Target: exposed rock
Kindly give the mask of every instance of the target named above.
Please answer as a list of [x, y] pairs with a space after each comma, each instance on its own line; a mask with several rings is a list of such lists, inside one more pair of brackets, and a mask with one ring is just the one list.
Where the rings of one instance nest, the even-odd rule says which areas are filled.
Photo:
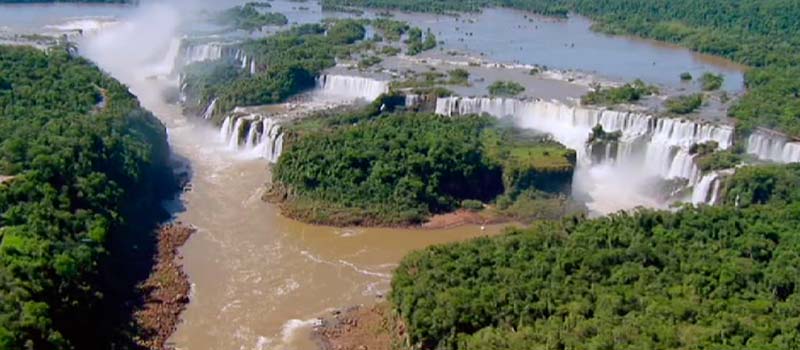
[[158, 251], [155, 264], [149, 278], [138, 287], [145, 300], [144, 305], [135, 314], [136, 321], [142, 331], [136, 343], [144, 348], [155, 350], [171, 349], [172, 347], [166, 344], [167, 340], [175, 330], [180, 320], [180, 314], [185, 308], [189, 300], [190, 284], [187, 276], [182, 269], [182, 265], [175, 261], [179, 259], [178, 250], [196, 230], [178, 223], [163, 226], [158, 231]]

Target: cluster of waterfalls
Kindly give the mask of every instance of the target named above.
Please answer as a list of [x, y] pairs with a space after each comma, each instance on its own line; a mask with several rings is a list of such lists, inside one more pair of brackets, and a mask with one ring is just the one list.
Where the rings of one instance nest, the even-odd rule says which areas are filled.
[[790, 142], [785, 136], [769, 131], [763, 130], [759, 130], [751, 134], [747, 143], [747, 153], [755, 155], [760, 159], [781, 163], [789, 163], [800, 162], [800, 142]]
[[[720, 200], [720, 189], [724, 179], [732, 171], [715, 171], [703, 173], [696, 164], [696, 156], [689, 151], [694, 145], [713, 142], [722, 150], [732, 148], [734, 141], [734, 127], [679, 119], [660, 118], [644, 113], [575, 106], [560, 101], [524, 100], [511, 98], [465, 97], [445, 97], [436, 99], [435, 113], [447, 116], [474, 114], [487, 114], [500, 118], [511, 118], [516, 126], [551, 134], [559, 142], [578, 152], [578, 171], [603, 166], [631, 178], [636, 178], [632, 185], [652, 187], [654, 182], [641, 179], [653, 179], [669, 184], [660, 196], [700, 204], [713, 204]], [[231, 149], [263, 158], [270, 162], [276, 162], [282, 150], [283, 135], [279, 117], [233, 111], [225, 117], [219, 131], [221, 140]], [[388, 82], [365, 77], [335, 74], [318, 76], [315, 89], [308, 95], [311, 101], [326, 101], [337, 104], [351, 103], [356, 100], [372, 101], [390, 90]], [[800, 143], [791, 141], [781, 135], [766, 131], [756, 131], [747, 140], [746, 151], [759, 159], [783, 163], [800, 162]], [[183, 64], [231, 58], [240, 63], [242, 69], [249, 69], [251, 74], [256, 74], [256, 62], [235, 46], [218, 43], [184, 45]], [[595, 144], [588, 142], [593, 129], [598, 124], [608, 133], [617, 133], [618, 137], [615, 141]], [[202, 114], [203, 119], [212, 119], [218, 100], [213, 99]], [[412, 106], [424, 102], [420, 96], [407, 95], [406, 106]]]
[[[283, 141], [284, 135], [280, 124], [282, 120], [290, 119], [289, 112], [277, 115], [266, 116], [258, 113], [247, 113], [240, 109], [236, 109], [224, 118], [219, 131], [220, 139], [230, 150], [242, 152], [247, 155], [263, 158], [272, 163], [277, 162], [283, 148]], [[382, 94], [388, 92], [388, 82], [358, 77], [338, 75], [322, 75], [317, 80], [317, 86], [308, 95], [312, 98], [319, 98], [323, 100], [336, 100], [340, 103], [350, 103], [357, 100], [372, 101]], [[203, 118], [208, 120], [212, 117], [216, 107], [217, 99], [213, 99], [203, 113]], [[320, 104], [319, 108], [331, 107], [330, 105]], [[309, 107], [308, 111], [314, 110]]]
[[[729, 175], [731, 171], [716, 171], [703, 174], [698, 167], [690, 150], [692, 146], [713, 141], [719, 149], [728, 149], [734, 144], [734, 130], [732, 126], [711, 124], [685, 120], [655, 117], [644, 113], [615, 111], [611, 110], [571, 106], [565, 103], [539, 100], [526, 101], [506, 98], [483, 98], [447, 97], [436, 100], [436, 113], [448, 116], [485, 113], [500, 118], [511, 118], [517, 126], [549, 133], [558, 141], [578, 152], [578, 169], [599, 166], [613, 166], [621, 176], [644, 178], [657, 178], [662, 180], [683, 182], [672, 194], [682, 194], [682, 199], [697, 204], [715, 204], [720, 198], [719, 192], [724, 175]], [[782, 162], [800, 162], [800, 144], [791, 142], [779, 136], [758, 132], [749, 137], [747, 151], [760, 159]], [[595, 125], [600, 125], [605, 132], [618, 132], [619, 137], [615, 142], [601, 144], [602, 149], [598, 150], [588, 141]]]
[[284, 135], [280, 124], [277, 119], [257, 114], [239, 114], [235, 113], [226, 117], [221, 125], [219, 133], [220, 140], [232, 151], [239, 151], [252, 156], [264, 159], [271, 163], [276, 163], [283, 149], [283, 139]]

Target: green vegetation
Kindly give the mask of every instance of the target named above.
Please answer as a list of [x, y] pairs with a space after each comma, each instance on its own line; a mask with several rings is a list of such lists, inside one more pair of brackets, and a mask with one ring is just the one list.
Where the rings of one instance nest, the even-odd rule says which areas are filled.
[[381, 63], [382, 61], [381, 57], [375, 56], [369, 56], [365, 57], [359, 61], [359, 68], [363, 69], [368, 68]]
[[685, 209], [676, 213], [644, 211], [592, 220], [575, 219], [537, 224], [527, 229], [513, 229], [503, 236], [429, 248], [407, 256], [395, 272], [390, 299], [406, 321], [411, 342], [424, 348], [465, 349], [793, 349], [800, 341], [795, 321], [800, 315], [797, 271], [800, 261], [796, 253], [800, 246], [796, 233], [800, 220], [800, 206], [789, 207], [719, 208]]
[[363, 39], [366, 33], [366, 30], [360, 22], [352, 20], [335, 21], [328, 29], [327, 38], [330, 41], [335, 44], [342, 45], [352, 44]]
[[587, 141], [588, 151], [593, 163], [599, 164], [607, 160], [606, 158], [610, 156], [613, 157], [617, 154], [619, 144], [618, 142], [622, 135], [622, 131], [607, 132], [603, 129], [602, 125], [598, 124], [592, 128], [592, 131], [588, 140]]
[[610, 105], [626, 103], [632, 103], [638, 101], [643, 97], [655, 94], [659, 91], [656, 87], [647, 85], [642, 81], [638, 79], [633, 82], [619, 87], [603, 88], [600, 86], [595, 86], [594, 90], [589, 92], [581, 98], [581, 103], [585, 105]]
[[717, 75], [710, 73], [706, 72], [701, 76], [700, 81], [702, 85], [702, 89], [705, 91], [710, 91], [717, 90], [721, 87], [724, 79], [722, 75]]
[[743, 157], [742, 155], [731, 150], [725, 150], [723, 151], [718, 151], [702, 155], [696, 159], [696, 163], [699, 169], [703, 172], [713, 171], [718, 170], [731, 169], [743, 163]]
[[[186, 108], [195, 112], [204, 110], [213, 98], [218, 98], [214, 119], [219, 121], [221, 115], [237, 106], [259, 105], [280, 102], [291, 96], [314, 86], [315, 78], [323, 69], [335, 66], [335, 57], [349, 55], [352, 43], [364, 38], [365, 29], [355, 21], [345, 20], [322, 25], [302, 25], [262, 39], [247, 41], [239, 46], [247, 56], [263, 68], [254, 75], [240, 69], [240, 63], [235, 61], [207, 62], [196, 63], [185, 70], [183, 81], [187, 86], [184, 92], [187, 96]], [[324, 35], [327, 28], [328, 36]]]
[[703, 172], [715, 171], [718, 170], [731, 169], [737, 166], [743, 162], [744, 158], [739, 149], [727, 150], [718, 150], [718, 143], [714, 141], [710, 141], [708, 142], [699, 144], [695, 144], [691, 146], [689, 153], [695, 156], [695, 161], [699, 169]]
[[464, 69], [459, 68], [448, 71], [450, 79], [448, 83], [452, 85], [460, 85], [469, 86], [469, 81], [470, 73]]
[[594, 0], [482, 0], [472, 1], [450, 0], [433, 1], [423, 0], [325, 0], [321, 2], [425, 12], [475, 11], [492, 6], [505, 6], [553, 16], [565, 16], [570, 10], [595, 20], [593, 28], [606, 33], [632, 35], [673, 43], [697, 51], [728, 58], [755, 68], [747, 72], [745, 81], [748, 91], [729, 113], [740, 121], [736, 126], [746, 133], [758, 126], [774, 128], [800, 138], [800, 99], [796, 98], [800, 86], [800, 28], [794, 19], [800, 18], [800, 6], [792, 0], [756, 0], [750, 1], [714, 0], [699, 2], [691, 0], [613, 0], [599, 2]]
[[685, 73], [681, 73], [680, 78], [683, 81], [688, 81], [693, 79], [693, 76], [688, 72], [683, 72]]
[[241, 6], [235, 6], [225, 10], [215, 15], [214, 22], [220, 25], [250, 32], [259, 31], [265, 26], [271, 25], [280, 26], [288, 24], [288, 20], [282, 13], [261, 13], [258, 8], [272, 7], [269, 3], [263, 3], [251, 2]]
[[407, 22], [383, 18], [380, 18], [372, 20], [371, 24], [380, 32], [390, 41], [399, 41], [404, 34], [410, 29], [410, 27]]
[[436, 38], [434, 34], [429, 30], [425, 33], [425, 38], [423, 41], [423, 34], [422, 30], [416, 27], [410, 28], [407, 33], [407, 38], [405, 42], [407, 46], [407, 54], [413, 56], [425, 51], [435, 48], [437, 44]]
[[589, 139], [587, 140], [587, 144], [591, 144], [609, 142], [617, 142], [622, 135], [621, 131], [610, 132], [612, 133], [607, 132], [603, 129], [602, 125], [598, 124], [592, 128], [592, 130]]
[[686, 114], [694, 112], [698, 108], [702, 105], [703, 99], [703, 94], [692, 94], [690, 95], [686, 95], [671, 97], [667, 99], [664, 103], [668, 111], [672, 113], [681, 114]]
[[436, 71], [428, 71], [417, 73], [403, 81], [393, 81], [391, 84], [392, 89], [415, 89], [418, 91], [435, 89], [443, 85], [454, 85], [469, 86], [469, 72], [462, 69], [453, 69], [446, 74]]
[[765, 127], [779, 130], [795, 137], [800, 137], [800, 100], [798, 92], [800, 88], [800, 66], [787, 68], [779, 66], [773, 66], [762, 69], [756, 69], [748, 71], [745, 76], [748, 93], [735, 104], [729, 113], [738, 120], [737, 129], [744, 132], [753, 130], [757, 127]]
[[489, 93], [493, 96], [504, 96], [508, 97], [515, 96], [525, 91], [525, 87], [516, 82], [510, 81], [494, 81], [488, 88]]
[[[800, 189], [797, 185], [800, 181], [800, 164], [792, 164], [790, 165], [779, 165], [751, 166], [738, 169], [734, 175], [727, 180], [725, 188], [725, 200], [726, 204], [744, 207], [755, 206], [762, 204], [776, 204], [797, 207], [800, 202]], [[790, 268], [797, 268], [795, 265]]]
[[[376, 43], [363, 40], [366, 33], [365, 27], [371, 20], [327, 20], [322, 24], [309, 24], [294, 27], [265, 38], [245, 41], [237, 46], [257, 68], [254, 75], [247, 69], [242, 69], [241, 62], [231, 58], [213, 62], [197, 62], [185, 68], [182, 79], [186, 101], [183, 106], [189, 113], [201, 114], [214, 98], [218, 98], [213, 116], [214, 122], [220, 122], [224, 114], [238, 106], [261, 105], [280, 102], [291, 96], [313, 87], [317, 76], [325, 69], [335, 66], [337, 58], [344, 59], [359, 57], [360, 68], [367, 68], [382, 62], [377, 53], [396, 54], [399, 49], [390, 46], [376, 49]], [[425, 41], [421, 41], [421, 29], [411, 28], [409, 32], [409, 41], [418, 43], [417, 50], [429, 49], [429, 39], [435, 44], [435, 39], [430, 33]], [[381, 22], [384, 27], [392, 27], [394, 22], [388, 20]]]
[[[123, 238], [129, 230], [136, 237], [149, 235], [125, 226], [155, 214], [164, 193], [173, 186], [167, 162], [169, 153], [165, 129], [151, 114], [141, 108], [126, 87], [106, 76], [90, 63], [58, 49], [45, 52], [31, 48], [0, 46], [0, 175], [5, 181], [0, 182], [0, 349], [90, 349], [107, 348], [111, 334], [109, 314], [116, 318], [127, 309], [119, 304], [113, 312], [104, 311], [103, 303], [108, 302], [103, 283], [110, 268], [108, 261], [112, 254], [126, 254], [113, 249], [137, 250], [123, 242], [147, 239]], [[130, 277], [113, 275], [113, 279]]]
[[398, 55], [401, 51], [399, 48], [391, 46], [385, 46], [381, 48], [381, 54], [385, 55], [386, 56], [394, 56]]
[[527, 189], [537, 189], [544, 197], [568, 191], [576, 155], [559, 144], [514, 135], [496, 125], [493, 118], [475, 116], [451, 118], [427, 114], [397, 113], [381, 114], [380, 107], [384, 106], [388, 111], [403, 104], [404, 96], [384, 96], [364, 111], [357, 111], [306, 119], [287, 128], [285, 151], [274, 169], [272, 193], [268, 196], [281, 200], [284, 213], [304, 221], [340, 225], [399, 225], [420, 223], [433, 214], [449, 212], [458, 208], [468, 199], [488, 203], [503, 194], [516, 198], [517, 194]]

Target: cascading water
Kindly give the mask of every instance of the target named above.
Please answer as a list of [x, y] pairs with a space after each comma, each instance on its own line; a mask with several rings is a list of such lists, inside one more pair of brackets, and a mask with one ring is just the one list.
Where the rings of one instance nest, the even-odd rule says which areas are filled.
[[207, 43], [203, 44], [191, 45], [185, 49], [184, 56], [184, 64], [188, 64], [198, 62], [212, 61], [221, 59], [223, 56], [223, 45], [219, 43]]
[[800, 162], [800, 142], [791, 142], [781, 135], [760, 131], [756, 131], [748, 138], [747, 147], [747, 153], [754, 155], [760, 159], [781, 163], [789, 163]]
[[282, 152], [283, 142], [283, 133], [281, 125], [276, 119], [262, 116], [258, 114], [238, 115], [234, 114], [226, 117], [221, 125], [219, 133], [220, 141], [225, 144], [229, 150], [240, 152], [244, 155], [265, 159], [271, 163], [277, 162]]
[[211, 103], [208, 105], [203, 114], [203, 118], [207, 120], [212, 118], [218, 99], [216, 98], [214, 99], [213, 99]]
[[[437, 99], [436, 113], [447, 116], [485, 113], [497, 117], [511, 117], [518, 126], [549, 133], [558, 141], [578, 152], [578, 174], [598, 173], [591, 168], [604, 162], [604, 176], [618, 177], [612, 181], [628, 190], [638, 185], [651, 185], [642, 180], [651, 177], [667, 180], [683, 179], [688, 181], [689, 187], [701, 181], [701, 173], [688, 149], [694, 144], [715, 141], [721, 149], [728, 149], [733, 143], [733, 127], [705, 124], [684, 120], [657, 118], [643, 113], [625, 112], [571, 106], [564, 103], [538, 100], [526, 101], [504, 98], [475, 98], [449, 97]], [[586, 147], [592, 128], [600, 124], [606, 132], [621, 132], [616, 149], [608, 148], [599, 153], [603, 159], [594, 159]], [[621, 175], [631, 176], [630, 181], [617, 182]], [[592, 186], [603, 187], [598, 179], [592, 179]]]
[[388, 92], [389, 88], [388, 82], [369, 78], [355, 76], [333, 75], [323, 75], [317, 78], [317, 91], [323, 96], [328, 96], [336, 98], [359, 99], [370, 101], [374, 100], [382, 94]]

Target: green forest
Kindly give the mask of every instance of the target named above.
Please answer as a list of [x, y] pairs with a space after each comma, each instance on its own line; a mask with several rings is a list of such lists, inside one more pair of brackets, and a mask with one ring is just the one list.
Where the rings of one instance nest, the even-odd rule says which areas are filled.
[[[256, 63], [256, 73], [251, 75], [248, 69], [241, 69], [241, 62], [229, 57], [219, 61], [194, 63], [184, 68], [182, 83], [186, 83], [184, 91], [187, 98], [183, 108], [192, 113], [200, 115], [214, 98], [218, 98], [212, 118], [219, 123], [226, 112], [238, 106], [251, 106], [281, 102], [289, 97], [313, 88], [317, 77], [326, 69], [335, 66], [337, 58], [348, 59], [377, 48], [375, 42], [365, 39], [368, 25], [373, 25], [377, 32], [383, 33], [389, 40], [399, 40], [405, 34], [406, 54], [413, 55], [434, 48], [436, 44], [435, 34], [408, 25], [404, 22], [386, 19], [370, 20], [339, 19], [316, 24], [299, 25], [264, 38], [245, 41], [235, 47]], [[373, 60], [381, 58], [367, 57]]]
[[108, 77], [86, 60], [71, 56], [61, 49], [39, 50], [33, 48], [0, 46], [0, 349], [99, 349], [108, 336], [108, 319], [102, 319], [104, 298], [103, 275], [112, 250], [111, 243], [120, 239], [119, 233], [140, 216], [149, 217], [167, 191], [171, 191], [174, 185], [168, 163], [169, 153], [164, 126], [148, 112], [142, 109], [126, 87]]
[[268, 12], [262, 13], [258, 8], [269, 7], [269, 3], [263, 3], [251, 2], [240, 6], [236, 6], [222, 11], [216, 14], [213, 19], [213, 22], [219, 25], [226, 26], [231, 28], [250, 32], [259, 31], [265, 26], [271, 25], [280, 26], [288, 24], [288, 20], [284, 14]]
[[451, 118], [428, 114], [380, 112], [380, 106], [392, 106], [393, 98], [385, 95], [365, 110], [307, 119], [289, 127], [286, 148], [273, 171], [273, 190], [282, 200], [284, 214], [309, 222], [342, 225], [396, 225], [419, 224], [434, 214], [445, 213], [459, 208], [464, 201], [492, 202], [501, 198], [507, 202], [503, 207], [510, 207], [517, 198], [531, 199], [533, 190], [543, 200], [569, 192], [575, 160], [575, 153], [554, 142], [516, 135], [499, 126], [494, 118], [474, 116]]
[[432, 349], [730, 349], [797, 349], [800, 345], [800, 270], [800, 191], [796, 185], [800, 179], [800, 167], [796, 166], [757, 166], [741, 169], [725, 186], [727, 204], [719, 207], [685, 208], [674, 213], [648, 210], [617, 214], [593, 220], [572, 216], [559, 221], [539, 222], [526, 229], [511, 229], [502, 236], [428, 248], [405, 257], [395, 273], [390, 299], [406, 322], [411, 342]]
[[200, 62], [186, 67], [183, 80], [186, 85], [185, 92], [188, 98], [185, 108], [194, 111], [202, 111], [215, 96], [219, 98], [214, 115], [216, 121], [225, 113], [237, 106], [259, 105], [279, 102], [295, 94], [313, 87], [315, 83], [315, 78], [323, 69], [335, 66], [335, 57], [349, 54], [352, 44], [364, 38], [365, 29], [360, 23], [350, 20], [341, 20], [329, 25], [313, 24], [299, 26], [262, 39], [246, 41], [238, 47], [258, 65], [257, 74], [251, 75], [246, 71], [239, 68], [240, 63], [232, 60], [224, 60], [220, 62]]
[[437, 13], [479, 10], [491, 6], [512, 7], [546, 15], [564, 17], [571, 11], [592, 18], [595, 22], [593, 29], [612, 34], [630, 34], [677, 44], [697, 51], [725, 57], [752, 67], [744, 77], [748, 92], [730, 110], [730, 115], [738, 120], [738, 129], [746, 133], [759, 126], [777, 129], [800, 138], [800, 45], [800, 26], [796, 23], [800, 15], [800, 2], [789, 0], [759, 0], [747, 1], [713, 0], [708, 1], [678, 0], [478, 0], [471, 1], [450, 0], [322, 0], [322, 4], [333, 4], [341, 6], [362, 6]]

